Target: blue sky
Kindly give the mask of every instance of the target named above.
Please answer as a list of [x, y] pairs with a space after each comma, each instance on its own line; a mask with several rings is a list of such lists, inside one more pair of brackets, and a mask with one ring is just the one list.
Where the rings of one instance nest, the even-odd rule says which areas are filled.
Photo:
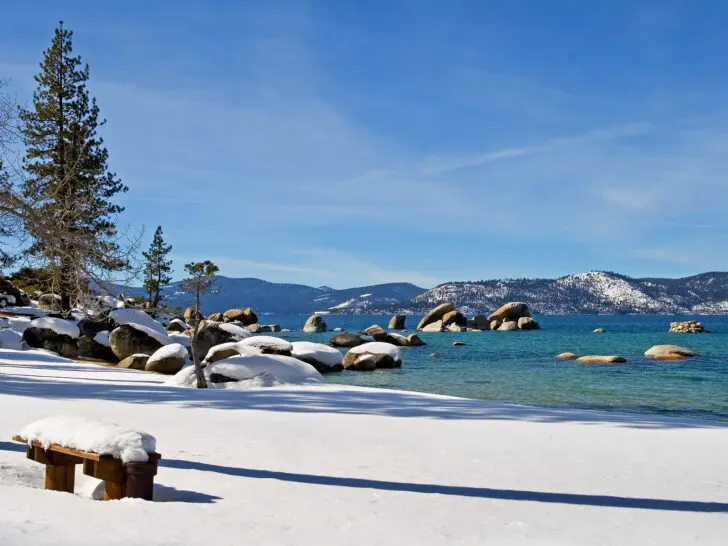
[[339, 287], [407, 280], [427, 287], [446, 280], [473, 280], [496, 277], [551, 276], [602, 268], [637, 276], [683, 276], [709, 270], [728, 270], [728, 71], [728, 1], [410, 0], [219, 2], [56, 2], [35, 0], [4, 5], [0, 28], [0, 74], [22, 102], [30, 99], [36, 67], [59, 18], [74, 32], [74, 48], [92, 67], [90, 86], [108, 123], [103, 129], [112, 167], [129, 187], [121, 224], [136, 230], [145, 225], [147, 240], [161, 223], [179, 271], [186, 261], [212, 258], [226, 275]]

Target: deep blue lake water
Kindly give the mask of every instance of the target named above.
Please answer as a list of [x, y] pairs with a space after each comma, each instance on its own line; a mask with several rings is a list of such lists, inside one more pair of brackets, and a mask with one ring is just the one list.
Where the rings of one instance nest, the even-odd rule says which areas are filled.
[[[728, 420], [728, 316], [679, 317], [678, 316], [537, 316], [542, 327], [540, 331], [510, 332], [418, 333], [429, 345], [403, 350], [402, 369], [370, 372], [344, 372], [327, 376], [326, 381], [363, 386], [399, 389], [529, 405], [571, 407], [656, 413], [712, 419]], [[280, 334], [290, 340], [306, 340], [326, 343], [335, 333], [307, 334], [300, 332], [306, 317], [298, 315], [265, 315], [260, 317], [260, 324], [276, 324], [298, 331]], [[694, 350], [699, 356], [680, 362], [664, 362], [646, 358], [642, 354], [654, 344], [677, 344]], [[354, 332], [377, 323], [386, 328], [390, 316], [326, 316], [329, 329], [339, 327]], [[626, 364], [590, 365], [553, 359], [554, 355], [567, 351], [579, 354], [619, 354], [628, 360]], [[690, 318], [701, 320], [711, 334], [668, 334], [669, 322]], [[408, 316], [406, 324], [413, 333], [420, 317]], [[592, 330], [598, 327], [607, 329], [605, 334], [593, 334]], [[466, 346], [452, 347], [452, 341], [464, 341]], [[442, 354], [440, 358], [429, 357], [434, 352]]]

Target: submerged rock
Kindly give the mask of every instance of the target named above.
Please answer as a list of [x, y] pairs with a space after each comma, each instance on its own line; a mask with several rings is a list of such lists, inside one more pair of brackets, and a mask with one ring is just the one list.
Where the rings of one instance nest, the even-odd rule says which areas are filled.
[[576, 359], [579, 362], [587, 364], [604, 364], [619, 363], [623, 363], [627, 362], [625, 358], [620, 356], [614, 355], [586, 355], [588, 356], [583, 356]]
[[664, 354], [676, 354], [685, 357], [697, 356], [695, 352], [687, 348], [675, 345], [667, 344], [665, 345], [656, 345], [647, 350], [644, 354], [644, 356], [656, 358]]
[[557, 355], [553, 358], [564, 360], [573, 360], [578, 358], [578, 355], [575, 354], [570, 352], [565, 352]]

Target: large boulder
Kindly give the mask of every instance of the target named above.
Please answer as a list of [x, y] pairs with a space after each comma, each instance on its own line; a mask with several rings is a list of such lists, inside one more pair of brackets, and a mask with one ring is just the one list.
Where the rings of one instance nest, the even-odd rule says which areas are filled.
[[442, 316], [442, 325], [446, 328], [451, 325], [455, 325], [463, 327], [467, 327], [467, 319], [463, 314], [458, 311], [451, 311]]
[[155, 337], [154, 332], [143, 326], [136, 324], [123, 324], [112, 331], [109, 336], [109, 340], [111, 349], [118, 360], [121, 361], [130, 356], [138, 353], [150, 355], [164, 345]]
[[394, 344], [398, 346], [406, 347], [410, 345], [406, 337], [400, 334], [396, 333], [389, 333], [385, 338], [391, 339]]
[[113, 319], [111, 319], [109, 312], [106, 311], [98, 315], [85, 317], [78, 322], [78, 326], [81, 336], [85, 336], [92, 339], [100, 332], [109, 332], [118, 326]]
[[234, 356], [240, 355], [241, 353], [238, 347], [238, 342], [229, 342], [211, 347], [206, 354], [204, 358], [204, 363], [213, 363]]
[[511, 321], [506, 321], [501, 324], [498, 328], [498, 331], [514, 331], [518, 330], [518, 323], [515, 321], [509, 320]]
[[661, 357], [659, 355], [671, 354], [680, 355], [678, 356], [687, 357], [696, 356], [695, 352], [689, 349], [675, 345], [665, 344], [667, 345], [657, 345], [652, 347], [645, 352], [644, 356], [655, 358]]
[[342, 361], [344, 356], [339, 350], [324, 344], [315, 343], [304, 341], [297, 341], [292, 343], [292, 356], [311, 365], [322, 373], [329, 373], [341, 371], [343, 367]]
[[218, 312], [216, 313], [209, 314], [206, 320], [210, 321], [219, 322], [223, 322], [223, 313]]
[[520, 318], [525, 317], [531, 317], [531, 313], [528, 305], [522, 302], [510, 302], [502, 306], [486, 318], [490, 321], [499, 320], [503, 321], [508, 320], [516, 321]]
[[147, 362], [150, 357], [145, 354], [135, 354], [127, 357], [117, 364], [117, 368], [122, 368], [140, 370], [144, 370]]
[[245, 326], [259, 323], [258, 322], [258, 317], [250, 307], [243, 309], [229, 309], [222, 314], [224, 322], [241, 322]]
[[197, 311], [195, 307], [189, 307], [185, 309], [183, 315], [183, 319], [185, 323], [193, 325], [198, 319], [199, 321], [204, 320], [203, 315], [198, 311]]
[[574, 360], [578, 358], [578, 355], [574, 353], [569, 352], [566, 352], [555, 355], [554, 359], [565, 360]]
[[453, 305], [449, 303], [445, 303], [438, 306], [425, 315], [421, 320], [418, 325], [417, 330], [423, 330], [426, 326], [441, 320], [446, 314], [454, 310]]
[[361, 345], [366, 342], [359, 336], [361, 335], [350, 333], [345, 332], [334, 335], [329, 341], [329, 344], [335, 347], [341, 347], [348, 348], [355, 347]]
[[191, 326], [183, 321], [177, 318], [175, 318], [169, 322], [169, 323], [166, 327], [167, 332], [174, 332], [181, 333], [191, 329]]
[[411, 334], [407, 337], [407, 341], [410, 346], [423, 346], [427, 344], [416, 334]]
[[234, 324], [209, 322], [205, 321], [201, 325], [193, 342], [196, 348], [198, 356], [202, 358], [206, 355], [211, 348], [224, 343], [240, 341], [250, 336], [250, 333], [245, 329]]
[[358, 333], [374, 337], [376, 335], [386, 335], [387, 331], [379, 325], [374, 324], [365, 329]]
[[100, 332], [92, 338], [85, 335], [81, 335], [78, 340], [78, 358], [96, 360], [113, 363], [119, 362], [109, 345], [109, 332]]
[[393, 330], [401, 330], [405, 329], [406, 315], [398, 314], [392, 317], [389, 322], [388, 329]]
[[52, 318], [48, 317], [38, 319], [31, 321], [28, 327], [23, 331], [23, 339], [28, 346], [32, 348], [42, 348], [56, 353], [64, 357], [74, 359], [78, 358], [78, 340], [80, 333], [75, 321], [58, 318]]
[[61, 296], [54, 294], [44, 294], [39, 297], [38, 302], [38, 308], [42, 310], [54, 312], [61, 312]]
[[689, 320], [691, 321], [673, 322], [671, 323], [669, 333], [710, 333], [705, 328], [700, 322], [693, 320]]
[[530, 317], [522, 317], [517, 320], [517, 325], [520, 330], [536, 330], [540, 329], [540, 324]]
[[163, 374], [173, 375], [180, 371], [184, 366], [188, 353], [186, 348], [180, 344], [173, 343], [162, 347], [153, 353], [147, 361], [144, 370]]
[[438, 320], [427, 324], [420, 329], [421, 331], [426, 332], [442, 332], [443, 330], [442, 320]]
[[490, 330], [490, 322], [485, 315], [480, 314], [475, 316], [467, 321], [467, 327], [480, 330]]
[[14, 285], [11, 281], [4, 277], [0, 277], [0, 307], [3, 307], [7, 305], [22, 306], [30, 306], [30, 298], [21, 290]]
[[312, 333], [327, 332], [327, 325], [322, 316], [318, 314], [314, 314], [307, 319], [302, 330], [307, 333]]
[[387, 343], [375, 342], [370, 342], [350, 349], [344, 357], [343, 362], [344, 368], [357, 371], [370, 371], [374, 369], [387, 368], [394, 368], [401, 367], [401, 354], [399, 349], [395, 346]]

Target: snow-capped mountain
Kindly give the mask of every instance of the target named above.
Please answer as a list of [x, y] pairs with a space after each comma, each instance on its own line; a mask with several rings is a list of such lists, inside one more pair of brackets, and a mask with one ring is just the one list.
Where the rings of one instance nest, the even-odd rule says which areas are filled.
[[444, 283], [413, 298], [409, 303], [394, 310], [422, 313], [441, 303], [450, 302], [457, 308], [469, 314], [486, 313], [509, 301], [523, 301], [528, 303], [535, 312], [546, 314], [623, 314], [627, 313], [648, 314], [722, 314], [728, 312], [728, 273], [715, 272], [677, 279], [646, 278], [636, 279], [614, 273], [593, 271], [552, 279], [515, 279]]
[[[369, 310], [405, 303], [415, 296], [424, 293], [424, 289], [408, 283], [393, 283], [337, 290], [327, 286], [315, 287], [297, 284], [273, 283], [253, 278], [233, 278], [218, 276], [215, 281], [216, 293], [205, 295], [202, 300], [201, 308], [205, 314], [237, 307], [251, 307], [258, 313], [278, 313], [307, 314], [317, 312], [343, 313], [350, 314], [372, 312]], [[173, 283], [164, 287], [163, 294], [167, 296], [167, 304], [184, 308], [192, 304], [192, 298], [180, 290], [180, 283]], [[143, 290], [139, 288], [125, 288], [125, 295], [143, 295]]]

